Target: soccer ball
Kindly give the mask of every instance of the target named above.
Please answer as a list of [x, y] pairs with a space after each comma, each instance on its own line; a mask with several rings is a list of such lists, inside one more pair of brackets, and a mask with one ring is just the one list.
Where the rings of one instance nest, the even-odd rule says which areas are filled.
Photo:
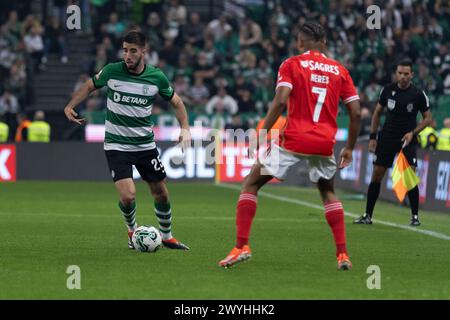
[[162, 243], [162, 239], [160, 233], [154, 226], [148, 225], [144, 225], [137, 228], [134, 232], [132, 236], [132, 242], [136, 250], [143, 252], [154, 252], [158, 250]]

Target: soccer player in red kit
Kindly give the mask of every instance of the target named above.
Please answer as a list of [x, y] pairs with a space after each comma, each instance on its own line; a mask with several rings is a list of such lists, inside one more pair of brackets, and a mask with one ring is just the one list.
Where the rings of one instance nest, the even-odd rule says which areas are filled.
[[302, 54], [289, 58], [282, 63], [279, 70], [275, 97], [265, 119], [264, 129], [268, 131], [287, 107], [287, 124], [281, 132], [279, 143], [272, 141], [268, 149], [260, 148], [257, 161], [243, 183], [237, 206], [236, 224], [237, 228], [237, 240], [236, 245], [227, 256], [219, 262], [219, 266], [228, 267], [252, 257], [249, 242], [250, 228], [256, 212], [258, 190], [274, 177], [281, 180], [286, 177], [287, 171], [294, 164], [307, 158], [309, 164], [309, 177], [312, 182], [316, 183], [324, 205], [325, 217], [332, 231], [336, 247], [338, 270], [348, 270], [352, 266], [347, 252], [343, 205], [334, 193], [334, 177], [337, 167], [333, 151], [337, 129], [338, 102], [340, 98], [348, 110], [350, 120], [347, 144], [340, 153], [339, 168], [347, 166], [352, 162], [352, 152], [360, 129], [360, 107], [358, 94], [348, 71], [339, 63], [324, 54], [326, 42], [324, 27], [316, 23], [308, 22], [301, 26], [297, 41], [298, 48]]

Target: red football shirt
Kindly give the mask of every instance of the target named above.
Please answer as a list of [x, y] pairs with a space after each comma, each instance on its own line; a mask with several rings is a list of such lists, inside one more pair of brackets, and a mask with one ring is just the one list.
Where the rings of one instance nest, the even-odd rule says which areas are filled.
[[280, 136], [282, 147], [291, 152], [310, 155], [319, 155], [328, 156], [332, 155], [337, 129], [338, 99], [342, 99], [344, 104], [359, 99], [358, 93], [348, 72], [341, 64], [317, 51], [308, 51], [300, 55], [289, 58], [282, 63], [279, 69], [277, 87], [284, 86], [292, 89], [288, 103], [288, 112], [287, 123]]

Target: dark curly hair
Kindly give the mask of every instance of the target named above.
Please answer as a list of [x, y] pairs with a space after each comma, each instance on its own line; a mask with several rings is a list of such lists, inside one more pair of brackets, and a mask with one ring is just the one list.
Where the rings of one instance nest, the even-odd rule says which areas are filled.
[[314, 22], [305, 22], [300, 28], [300, 33], [302, 33], [310, 38], [315, 41], [321, 41], [325, 39], [326, 37], [326, 32], [324, 28], [321, 24]]

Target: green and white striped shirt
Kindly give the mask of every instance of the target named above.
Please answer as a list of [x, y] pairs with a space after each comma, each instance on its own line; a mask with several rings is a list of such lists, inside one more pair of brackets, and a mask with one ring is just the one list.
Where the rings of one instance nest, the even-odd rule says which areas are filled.
[[150, 150], [156, 148], [153, 131], [153, 123], [151, 117], [153, 103], [157, 93], [166, 100], [171, 100], [174, 94], [174, 91], [164, 73], [158, 68], [146, 65], [140, 74], [134, 74], [129, 72], [124, 62], [109, 63], [96, 75], [92, 78], [96, 89], [107, 85], [107, 109], [105, 125], [105, 137], [104, 150], [137, 151]]

